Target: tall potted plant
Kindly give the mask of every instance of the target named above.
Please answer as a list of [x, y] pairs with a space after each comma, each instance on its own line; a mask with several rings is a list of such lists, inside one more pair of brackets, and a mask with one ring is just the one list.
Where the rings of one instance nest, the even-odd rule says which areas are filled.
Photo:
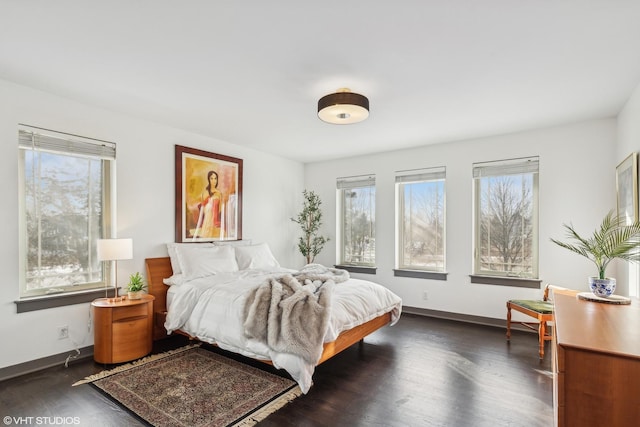
[[299, 224], [303, 234], [299, 239], [298, 243], [298, 247], [302, 255], [306, 257], [307, 264], [312, 263], [323, 248], [324, 244], [329, 241], [329, 237], [320, 236], [318, 232], [322, 224], [322, 212], [320, 208], [322, 202], [318, 195], [313, 191], [307, 191], [306, 188], [303, 192], [304, 201], [302, 211], [298, 214], [296, 218], [291, 218], [292, 221]]
[[589, 278], [590, 289], [598, 297], [608, 297], [615, 291], [616, 279], [606, 277], [606, 269], [610, 262], [616, 258], [638, 263], [640, 254], [640, 222], [636, 221], [631, 224], [625, 224], [624, 218], [615, 215], [611, 210], [603, 220], [599, 228], [594, 231], [592, 236], [587, 238], [579, 235], [571, 225], [564, 224], [567, 235], [572, 243], [563, 242], [555, 239], [550, 240], [560, 246], [585, 257], [596, 265], [598, 272], [598, 276]]

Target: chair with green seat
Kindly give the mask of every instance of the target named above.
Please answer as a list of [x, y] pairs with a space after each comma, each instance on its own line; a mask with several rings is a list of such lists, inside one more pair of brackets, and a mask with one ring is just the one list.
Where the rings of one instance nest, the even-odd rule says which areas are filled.
[[507, 340], [510, 341], [511, 335], [511, 310], [515, 310], [533, 318], [537, 319], [537, 322], [530, 322], [522, 321], [516, 322], [530, 329], [538, 332], [539, 344], [539, 356], [541, 360], [544, 356], [544, 342], [553, 339], [547, 328], [547, 323], [554, 321], [553, 308], [553, 304], [549, 299], [549, 295], [550, 285], [546, 285], [544, 291], [543, 300], [510, 300], [506, 302], [507, 310]]

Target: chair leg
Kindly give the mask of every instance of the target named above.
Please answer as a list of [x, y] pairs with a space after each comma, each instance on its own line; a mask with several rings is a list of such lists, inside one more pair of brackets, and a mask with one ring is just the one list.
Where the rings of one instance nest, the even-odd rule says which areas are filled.
[[507, 309], [507, 330], [506, 335], [507, 341], [510, 341], [511, 333], [511, 306], [510, 302], [508, 302], [506, 303]]
[[542, 321], [540, 321], [539, 326], [539, 355], [540, 359], [543, 359], [544, 355], [544, 345], [546, 333], [546, 322]]

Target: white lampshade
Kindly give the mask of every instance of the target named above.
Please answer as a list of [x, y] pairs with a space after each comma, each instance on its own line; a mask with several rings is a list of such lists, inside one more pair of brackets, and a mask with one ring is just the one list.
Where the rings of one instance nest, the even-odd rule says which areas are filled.
[[133, 258], [132, 247], [132, 238], [124, 238], [120, 239], [97, 239], [97, 257], [99, 261], [125, 260]]

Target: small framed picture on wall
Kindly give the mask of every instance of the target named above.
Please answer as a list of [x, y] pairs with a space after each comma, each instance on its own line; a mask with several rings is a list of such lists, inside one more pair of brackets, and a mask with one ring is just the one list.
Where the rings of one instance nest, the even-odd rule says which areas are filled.
[[617, 215], [622, 218], [625, 225], [630, 224], [638, 220], [638, 153], [633, 152], [616, 167], [616, 185], [617, 207]]

